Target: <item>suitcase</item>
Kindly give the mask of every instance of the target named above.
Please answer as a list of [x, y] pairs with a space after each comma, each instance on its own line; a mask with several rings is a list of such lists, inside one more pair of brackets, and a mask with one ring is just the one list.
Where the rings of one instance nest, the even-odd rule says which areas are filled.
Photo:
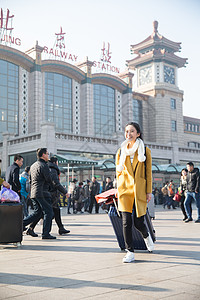
[[[125, 250], [125, 244], [123, 235], [122, 222], [122, 218], [119, 217], [117, 213], [116, 208], [112, 206], [108, 214], [110, 218], [111, 222], [113, 226], [114, 231], [117, 238], [118, 243], [121, 250]], [[144, 240], [142, 235], [135, 227], [133, 222], [132, 230], [133, 240], [133, 248], [137, 250], [147, 250], [147, 248]], [[147, 213], [145, 216], [145, 224], [147, 227], [148, 231], [150, 234], [154, 243], [156, 241], [155, 232], [151, 220], [147, 209]]]
[[8, 203], [3, 202], [5, 203], [0, 203], [0, 243], [4, 244], [5, 243], [13, 243], [19, 246], [21, 244], [23, 236], [23, 207], [21, 203], [16, 203], [6, 202]]
[[152, 198], [151, 199], [147, 204], [147, 209], [148, 207], [149, 214], [152, 219], [155, 219], [155, 205], [154, 200], [154, 196], [152, 193]]

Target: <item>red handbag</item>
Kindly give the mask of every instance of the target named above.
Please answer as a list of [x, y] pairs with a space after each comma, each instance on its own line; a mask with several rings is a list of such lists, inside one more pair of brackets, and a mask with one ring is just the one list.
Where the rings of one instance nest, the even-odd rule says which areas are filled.
[[111, 189], [95, 196], [97, 203], [101, 204], [101, 203], [105, 202], [103, 203], [109, 204], [113, 203], [113, 199], [114, 197], [116, 201], [117, 200], [117, 196], [116, 198], [117, 193], [117, 189]]
[[178, 191], [173, 198], [174, 201], [179, 202], [181, 201], [181, 195], [179, 195]]

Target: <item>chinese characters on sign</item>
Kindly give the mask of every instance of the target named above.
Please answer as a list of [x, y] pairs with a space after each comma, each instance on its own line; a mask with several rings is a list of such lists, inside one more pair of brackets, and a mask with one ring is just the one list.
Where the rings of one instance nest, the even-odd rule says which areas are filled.
[[101, 49], [102, 51], [102, 56], [101, 61], [111, 63], [111, 55], [112, 53], [110, 51], [110, 43], [108, 43], [108, 47], [106, 51], [105, 45], [105, 41], [103, 44], [103, 48]]
[[120, 73], [120, 69], [116, 67], [111, 65], [111, 55], [112, 53], [110, 51], [110, 43], [107, 44], [107, 49], [105, 46], [105, 42], [103, 42], [103, 48], [101, 50], [101, 56], [99, 61], [94, 61], [93, 63], [93, 67], [95, 67], [97, 72], [100, 71], [107, 72]]
[[56, 37], [56, 41], [54, 46], [53, 48], [49, 48], [46, 46], [44, 46], [43, 53], [45, 54], [49, 54], [49, 58], [52, 58], [52, 56], [56, 59], [65, 60], [69, 60], [72, 62], [77, 62], [77, 60], [78, 56], [70, 53], [67, 51], [65, 51], [66, 46], [65, 45], [64, 35], [67, 34], [63, 32], [62, 27], [60, 27], [60, 31], [59, 33], [55, 33]]
[[[6, 20], [5, 25], [5, 29], [7, 30], [11, 30], [15, 28], [8, 28], [9, 19], [11, 19], [15, 16], [14, 15], [10, 16], [10, 12], [8, 8], [7, 10], [7, 14], [5, 20]], [[1, 9], [1, 13], [0, 22], [0, 28], [2, 29], [4, 24], [3, 11], [2, 7]]]
[[62, 32], [62, 26], [61, 29], [60, 33], [55, 33], [56, 37], [57, 35], [57, 40], [56, 47], [59, 47], [60, 49], [65, 48], [64, 35], [67, 34]]
[[[66, 61], [67, 60], [71, 62], [77, 62], [78, 55], [72, 54], [71, 51], [67, 50], [66, 51], [65, 38], [66, 33], [63, 30], [61, 26], [59, 33], [55, 33], [56, 39], [54, 47], [50, 48], [46, 46], [43, 47], [43, 54], [48, 55], [48, 59], [57, 59]], [[0, 14], [0, 44], [5, 45], [9, 45], [9, 46], [13, 45], [20, 46], [22, 41], [18, 37], [14, 37], [12, 33], [14, 28], [13, 25], [14, 14], [12, 14], [8, 8], [5, 12], [1, 7]], [[95, 68], [95, 72], [105, 72], [120, 73], [120, 69], [112, 65], [111, 62], [112, 53], [110, 50], [110, 43], [107, 43], [103, 42], [103, 46], [101, 49], [101, 55], [99, 61], [93, 61], [93, 67]]]
[[11, 44], [16, 44], [14, 45], [20, 46], [21, 44], [21, 40], [12, 36], [12, 32], [14, 28], [12, 24], [12, 22], [14, 17], [15, 16], [11, 14], [9, 9], [7, 9], [7, 13], [4, 12], [2, 8], [1, 7], [0, 20], [0, 44], [6, 44], [4, 45], [10, 44], [11, 47]]

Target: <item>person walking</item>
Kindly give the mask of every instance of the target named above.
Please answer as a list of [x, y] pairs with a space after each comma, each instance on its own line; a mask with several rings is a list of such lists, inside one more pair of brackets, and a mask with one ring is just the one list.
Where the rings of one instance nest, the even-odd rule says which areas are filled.
[[84, 188], [85, 199], [84, 202], [84, 212], [88, 212], [88, 210], [90, 203], [90, 189], [89, 191], [90, 184], [90, 180], [88, 179], [87, 178], [86, 183], [83, 188]]
[[[67, 193], [67, 191], [60, 183], [59, 177], [60, 173], [60, 171], [58, 167], [58, 159], [55, 157], [51, 157], [49, 161], [48, 160], [48, 164], [51, 174], [53, 185], [49, 186], [49, 190], [51, 195], [51, 201], [54, 214], [55, 221], [58, 227], [58, 233], [61, 235], [70, 233], [70, 231], [65, 229], [61, 219], [60, 207], [59, 206], [60, 193], [65, 194]], [[34, 232], [34, 229], [37, 224], [42, 217], [43, 219], [43, 213], [41, 217], [41, 218], [36, 219], [33, 223], [31, 223], [28, 230], [27, 229], [27, 234], [35, 237], [39, 236]]]
[[173, 198], [175, 194], [175, 187], [173, 181], [174, 180], [170, 180], [170, 182], [168, 186], [168, 206], [167, 204], [168, 209], [170, 209], [171, 205], [173, 209], [177, 209], [175, 208], [175, 204]]
[[55, 221], [58, 227], [58, 233], [61, 235], [70, 233], [70, 231], [65, 229], [61, 219], [60, 206], [59, 208], [60, 193], [64, 195], [68, 194], [67, 193], [67, 191], [60, 183], [60, 178], [59, 180], [60, 172], [60, 171], [58, 167], [58, 159], [55, 157], [51, 157], [49, 161], [48, 160], [48, 165], [51, 172], [53, 185], [50, 186], [50, 192], [52, 201], [52, 205], [54, 214]]
[[14, 157], [14, 163], [10, 166], [7, 168], [6, 173], [6, 183], [7, 181], [10, 185], [12, 190], [19, 194], [20, 197], [21, 195], [20, 196], [21, 185], [19, 179], [19, 171], [23, 164], [23, 158], [20, 154], [16, 154]]
[[187, 216], [187, 219], [184, 221], [187, 223], [193, 220], [192, 218], [191, 203], [193, 198], [196, 203], [198, 216], [196, 221], [194, 222], [196, 223], [200, 223], [200, 177], [198, 168], [194, 168], [194, 164], [192, 162], [188, 162], [187, 164], [187, 168], [188, 172], [186, 178], [186, 187], [187, 191], [186, 194], [186, 198], [184, 204]]
[[78, 192], [78, 198], [79, 199], [75, 200], [76, 212], [78, 212], [83, 213], [82, 208], [84, 204], [83, 205], [83, 201], [85, 198], [85, 192], [83, 186], [83, 182], [79, 182], [79, 184], [77, 188], [78, 189], [77, 194]]
[[24, 229], [28, 225], [36, 221], [41, 218], [42, 214], [44, 215], [43, 228], [42, 235], [42, 239], [56, 239], [56, 237], [51, 235], [50, 233], [52, 225], [52, 219], [54, 215], [51, 202], [51, 196], [49, 192], [49, 185], [53, 185], [51, 174], [49, 168], [47, 164], [49, 158], [49, 154], [46, 148], [38, 148], [37, 151], [37, 156], [38, 160], [31, 166], [30, 171], [30, 178], [31, 190], [30, 197], [33, 204], [34, 210], [32, 214], [28, 216], [24, 219], [23, 224]]
[[30, 186], [29, 177], [30, 167], [26, 165], [25, 170], [20, 176], [20, 180], [21, 188], [21, 201], [23, 204], [23, 213], [24, 217], [27, 217], [28, 215], [27, 202], [27, 198], [30, 192]]
[[116, 168], [118, 192], [118, 207], [121, 212], [122, 218], [123, 232], [127, 253], [123, 260], [124, 263], [129, 263], [135, 260], [132, 236], [132, 212], [133, 210], [133, 215], [135, 227], [141, 232], [148, 250], [153, 252], [154, 246], [153, 241], [144, 222], [144, 215], [146, 214], [147, 206], [147, 201], [150, 201], [152, 193], [152, 168], [151, 151], [147, 146], [145, 152], [144, 142], [143, 144], [142, 133], [139, 124], [130, 121], [125, 127], [125, 141], [121, 144], [121, 148], [117, 151], [116, 158]]
[[165, 210], [165, 206], [168, 206], [169, 200], [168, 192], [168, 188], [169, 182], [167, 181], [165, 185], [164, 183], [164, 185], [161, 190], [161, 191], [163, 195], [164, 200], [163, 203], [163, 207]]
[[73, 198], [73, 194], [76, 187], [77, 179], [73, 179], [72, 183], [71, 181], [68, 189], [68, 202], [67, 206], [68, 214], [71, 214], [70, 210], [71, 206], [71, 202], [72, 203], [73, 213], [75, 212], [75, 200]]
[[90, 185], [90, 200], [89, 213], [92, 213], [93, 206], [95, 203], [95, 213], [99, 213], [99, 205], [96, 200], [95, 197], [95, 196], [99, 194], [100, 186], [100, 185], [97, 181], [95, 175], [92, 179], [92, 181]]
[[[186, 213], [184, 204], [186, 196], [187, 190], [187, 179], [186, 181], [188, 170], [185, 168], [184, 167], [181, 171], [180, 187], [181, 191], [181, 195], [180, 206], [184, 217], [183, 220], [184, 222], [187, 218], [187, 214]], [[192, 214], [192, 207], [190, 203], [190, 208]]]

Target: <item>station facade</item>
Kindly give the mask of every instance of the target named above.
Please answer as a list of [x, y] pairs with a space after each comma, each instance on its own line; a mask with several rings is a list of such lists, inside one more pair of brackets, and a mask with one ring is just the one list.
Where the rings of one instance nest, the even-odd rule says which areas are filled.
[[[1, 44], [0, 49], [0, 157], [2, 161], [2, 173], [12, 163], [14, 154], [19, 153], [23, 155], [25, 165], [29, 165], [36, 160], [35, 150], [40, 147], [47, 147], [50, 153], [61, 157], [60, 161], [67, 156], [80, 157], [88, 160], [88, 167], [82, 168], [77, 168], [78, 179], [84, 180], [92, 175], [90, 165], [91, 161], [101, 161], [102, 165], [98, 169], [93, 163], [93, 174], [97, 174], [102, 179], [109, 171], [105, 166], [105, 161], [112, 164], [115, 158], [115, 154], [124, 138], [124, 128], [126, 123], [130, 121], [138, 122], [143, 130], [145, 144], [151, 149], [153, 165], [185, 165], [187, 161], [193, 161], [196, 166], [200, 166], [200, 119], [183, 116], [183, 91], [178, 88], [178, 69], [186, 66], [187, 60], [176, 55], [181, 50], [181, 43], [174, 42], [164, 37], [158, 33], [158, 22], [153, 22], [153, 33], [143, 41], [136, 45], [130, 46], [135, 57], [127, 61], [128, 67], [124, 72], [113, 75], [103, 72], [94, 72], [94, 63], [87, 58], [82, 62], [74, 64], [55, 59], [43, 59], [45, 49], [37, 43], [34, 47], [24, 53], [11, 47]], [[137, 84], [133, 87], [133, 76], [135, 76]], [[114, 171], [111, 166], [110, 171], [114, 176]]]

